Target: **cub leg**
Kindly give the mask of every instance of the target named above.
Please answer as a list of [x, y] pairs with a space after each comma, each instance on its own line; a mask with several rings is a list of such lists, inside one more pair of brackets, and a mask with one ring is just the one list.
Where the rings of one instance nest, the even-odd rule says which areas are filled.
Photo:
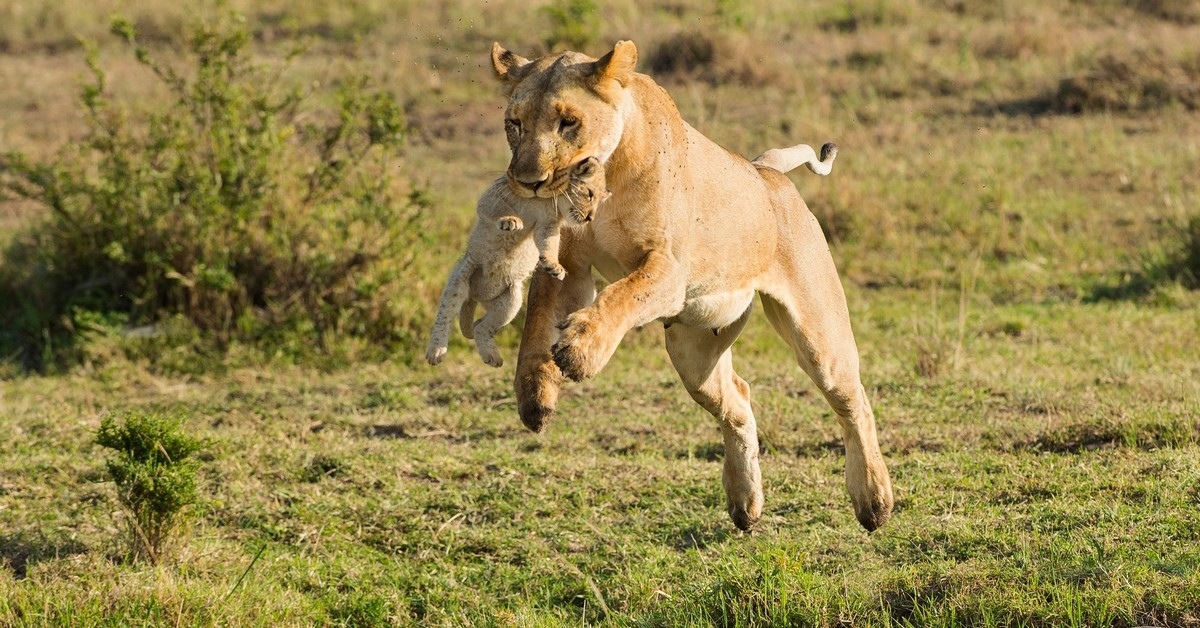
[[475, 322], [474, 314], [478, 303], [469, 297], [463, 303], [459, 313], [459, 326], [462, 333], [467, 339], [473, 339], [473, 329]]
[[503, 360], [495, 343], [494, 336], [503, 327], [514, 319], [519, 310], [523, 294], [522, 285], [518, 282], [492, 299], [484, 303], [485, 315], [474, 325], [473, 332], [478, 352], [486, 364], [493, 367], [499, 367], [503, 365]]
[[455, 312], [463, 309], [469, 297], [469, 278], [477, 266], [464, 254], [453, 268], [442, 294], [430, 341], [427, 346], [426, 355], [427, 362], [432, 365], [440, 364], [447, 351], [450, 330]]
[[559, 280], [565, 279], [566, 269], [559, 263], [560, 231], [558, 221], [554, 220], [546, 220], [537, 225], [534, 231], [534, 241], [539, 253], [539, 266], [552, 276]]

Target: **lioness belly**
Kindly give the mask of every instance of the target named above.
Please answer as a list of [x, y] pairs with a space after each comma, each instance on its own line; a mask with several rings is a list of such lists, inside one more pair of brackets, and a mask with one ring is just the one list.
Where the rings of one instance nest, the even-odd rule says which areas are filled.
[[683, 309], [678, 315], [664, 319], [663, 322], [668, 325], [678, 323], [693, 327], [719, 329], [727, 326], [738, 320], [751, 304], [754, 296], [754, 290], [742, 290], [712, 294], [686, 299]]

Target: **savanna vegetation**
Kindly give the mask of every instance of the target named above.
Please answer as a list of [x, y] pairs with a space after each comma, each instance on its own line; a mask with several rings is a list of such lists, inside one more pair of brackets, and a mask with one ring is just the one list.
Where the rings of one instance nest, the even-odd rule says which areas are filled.
[[[1200, 17], [1186, 0], [823, 0], [802, 5], [766, 1], [292, 2], [163, 3], [150, 0], [0, 2], [0, 478], [0, 625], [1145, 625], [1200, 626]], [[841, 148], [832, 176], [791, 175], [825, 230], [844, 282], [898, 505], [891, 523], [870, 535], [856, 524], [843, 486], [841, 446], [831, 411], [757, 313], [734, 351], [739, 371], [751, 385], [764, 451], [765, 516], [753, 533], [736, 532], [723, 511], [720, 433], [677, 383], [654, 326], [631, 333], [598, 379], [566, 388], [554, 424], [537, 436], [520, 426], [510, 382], [520, 324], [500, 333], [507, 366], [490, 370], [460, 336], [443, 366], [426, 367], [421, 355], [443, 280], [465, 241], [477, 196], [508, 163], [501, 111], [487, 55], [494, 40], [528, 57], [568, 48], [600, 56], [619, 38], [638, 43], [641, 69], [663, 83], [689, 122], [729, 149], [751, 157], [770, 147], [835, 140]]]

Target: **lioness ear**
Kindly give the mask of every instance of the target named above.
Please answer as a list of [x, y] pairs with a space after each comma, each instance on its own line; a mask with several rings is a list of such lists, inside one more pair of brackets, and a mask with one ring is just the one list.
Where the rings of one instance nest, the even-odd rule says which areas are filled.
[[618, 41], [613, 50], [595, 62], [595, 74], [598, 79], [612, 79], [624, 86], [632, 75], [638, 59], [637, 49], [633, 42], [626, 40]]
[[506, 81], [513, 77], [512, 72], [520, 68], [530, 61], [502, 47], [498, 42], [494, 42], [491, 53], [491, 58], [494, 70], [498, 79], [502, 81]]

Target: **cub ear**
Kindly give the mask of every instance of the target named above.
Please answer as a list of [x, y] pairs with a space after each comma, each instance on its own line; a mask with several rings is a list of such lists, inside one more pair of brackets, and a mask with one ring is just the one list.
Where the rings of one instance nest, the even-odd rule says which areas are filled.
[[514, 72], [529, 63], [528, 59], [522, 57], [502, 47], [498, 42], [494, 42], [491, 53], [492, 64], [497, 78], [503, 82], [515, 78]]
[[595, 74], [598, 79], [612, 79], [624, 86], [633, 74], [638, 58], [636, 46], [632, 41], [624, 40], [617, 42], [613, 50], [605, 55], [595, 62]]

